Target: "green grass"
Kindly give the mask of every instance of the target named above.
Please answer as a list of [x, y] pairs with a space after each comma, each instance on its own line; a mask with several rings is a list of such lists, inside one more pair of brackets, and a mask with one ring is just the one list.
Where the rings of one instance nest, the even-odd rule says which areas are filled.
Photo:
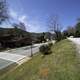
[[80, 80], [80, 62], [77, 57], [76, 54], [77, 54], [74, 46], [71, 42], [67, 40], [62, 40], [64, 41], [61, 41], [55, 44], [52, 48], [53, 53], [49, 55], [47, 55], [43, 58], [41, 54], [38, 55], [33, 57], [31, 60], [23, 64], [17, 68], [13, 71], [7, 72], [9, 73], [4, 74], [4, 76], [0, 76], [0, 80]]

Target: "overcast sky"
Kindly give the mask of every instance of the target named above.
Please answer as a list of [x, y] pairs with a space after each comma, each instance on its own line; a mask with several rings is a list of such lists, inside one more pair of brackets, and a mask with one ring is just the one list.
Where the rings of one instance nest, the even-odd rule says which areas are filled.
[[19, 21], [24, 22], [26, 26], [28, 31], [36, 32], [40, 32], [47, 31], [47, 24], [49, 16], [54, 15], [58, 15], [59, 17], [59, 19], [61, 23], [64, 28], [64, 29], [69, 26], [72, 25], [72, 26], [75, 25], [77, 18], [79, 18], [80, 16], [80, 0], [7, 0], [9, 5], [10, 14], [15, 21]]

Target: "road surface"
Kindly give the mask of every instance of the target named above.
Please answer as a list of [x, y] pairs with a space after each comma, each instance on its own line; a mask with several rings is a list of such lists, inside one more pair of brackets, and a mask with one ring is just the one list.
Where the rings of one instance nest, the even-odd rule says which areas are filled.
[[67, 39], [71, 41], [75, 44], [76, 48], [76, 49], [79, 54], [77, 54], [78, 58], [80, 58], [80, 38], [69, 38]]
[[68, 38], [69, 40], [78, 45], [80, 45], [80, 38]]
[[[21, 64], [25, 61], [29, 60], [30, 59], [31, 59], [30, 55], [31, 57], [31, 46], [26, 46], [24, 47], [12, 49], [2, 52], [0, 52], [0, 69], [2, 69], [12, 64], [12, 63], [16, 63], [20, 65]], [[48, 44], [46, 43], [42, 43], [40, 44], [34, 44], [32, 47], [32, 54], [34, 54], [38, 52], [39, 52], [39, 47], [44, 44]], [[52, 42], [55, 43], [55, 41]]]

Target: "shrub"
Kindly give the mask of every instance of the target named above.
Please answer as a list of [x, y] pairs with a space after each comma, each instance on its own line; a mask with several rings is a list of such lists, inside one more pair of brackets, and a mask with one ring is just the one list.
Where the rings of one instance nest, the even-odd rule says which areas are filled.
[[42, 45], [39, 49], [39, 50], [43, 55], [47, 55], [51, 53], [51, 47], [48, 45]]
[[53, 45], [53, 43], [51, 42], [47, 44], [49, 45], [47, 46], [52, 47]]

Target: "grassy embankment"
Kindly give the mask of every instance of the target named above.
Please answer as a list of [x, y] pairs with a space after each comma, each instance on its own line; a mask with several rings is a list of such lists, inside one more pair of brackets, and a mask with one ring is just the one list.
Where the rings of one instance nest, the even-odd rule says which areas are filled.
[[76, 55], [76, 51], [74, 46], [71, 42], [67, 40], [62, 40], [64, 41], [61, 41], [55, 44], [52, 48], [53, 53], [49, 55], [46, 55], [43, 59], [41, 54], [40, 54], [36, 56], [35, 56], [29, 61], [23, 64], [17, 68], [13, 71], [9, 72], [3, 76], [0, 77], [0, 78], [3, 77], [3, 79], [0, 79], [1, 80], [80, 80], [80, 62], [77, 57]]

